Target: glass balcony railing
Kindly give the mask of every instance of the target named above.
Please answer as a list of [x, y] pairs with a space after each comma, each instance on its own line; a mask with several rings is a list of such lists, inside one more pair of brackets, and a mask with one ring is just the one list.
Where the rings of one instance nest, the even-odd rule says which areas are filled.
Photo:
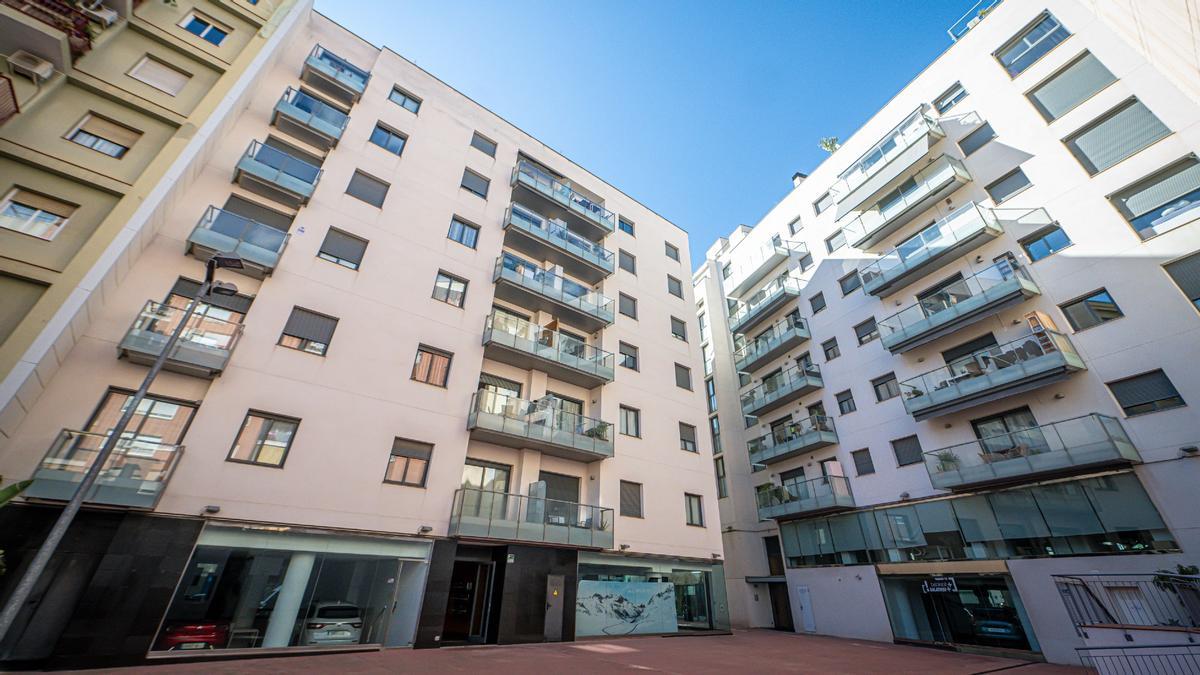
[[586, 548], [609, 549], [614, 547], [613, 509], [552, 499], [463, 487], [455, 491], [449, 526], [449, 536], [548, 543]]
[[511, 226], [556, 248], [601, 269], [610, 275], [615, 269], [614, 254], [600, 245], [586, 239], [568, 229], [565, 225], [545, 218], [514, 202], [510, 207], [506, 222], [506, 226]]
[[785, 404], [805, 394], [816, 390], [823, 386], [819, 367], [815, 364], [807, 364], [794, 366], [764, 379], [762, 383], [741, 396], [742, 412], [747, 415], [756, 416]]
[[834, 189], [840, 196], [839, 201], [843, 200], [881, 171], [894, 160], [904, 154], [907, 149], [921, 142], [929, 146], [928, 137], [932, 135], [940, 139], [944, 134], [937, 122], [927, 111], [924, 105], [911, 113], [879, 141], [839, 175]]
[[757, 497], [759, 518], [763, 520], [803, 516], [815, 513], [854, 508], [855, 504], [848, 479], [842, 476], [822, 476], [817, 478], [783, 485], [778, 485], [758, 492]]
[[[588, 377], [583, 386], [594, 386], [598, 383], [611, 382], [614, 377], [614, 355], [568, 335], [511, 315], [493, 311], [487, 318], [483, 338], [484, 345], [496, 344], [536, 358], [541, 362], [572, 369]], [[550, 373], [558, 379], [565, 379], [559, 371]], [[516, 363], [521, 367], [528, 367], [528, 363]]]
[[321, 145], [326, 146], [338, 142], [350, 118], [347, 114], [300, 90], [288, 87], [275, 107], [275, 111], [292, 119], [298, 124], [323, 137], [327, 138], [330, 142]]
[[1093, 413], [1088, 415], [984, 438], [925, 453], [924, 460], [934, 488], [953, 489], [986, 484], [1017, 482], [1052, 475], [1062, 475], [1109, 465], [1141, 462], [1140, 455], [1116, 418]]
[[485, 435], [493, 442], [511, 447], [536, 449], [553, 454], [556, 450], [563, 449], [576, 458], [590, 460], [612, 457], [614, 453], [614, 440], [611, 424], [560, 409], [551, 395], [534, 402], [481, 389], [473, 397], [468, 420], [468, 429], [492, 433]]
[[774, 428], [772, 432], [751, 440], [747, 444], [751, 463], [767, 464], [779, 461], [836, 443], [838, 439], [833, 420], [827, 416], [815, 415], [791, 423]]
[[[183, 451], [183, 446], [160, 443], [157, 437], [139, 436], [129, 432], [116, 446], [105, 462], [97, 480], [85, 498], [88, 503], [149, 509], [156, 505]], [[42, 460], [32, 477], [33, 482], [22, 495], [31, 498], [66, 501], [73, 497], [84, 475], [95, 461], [108, 435], [75, 430], [62, 430]]]
[[351, 100], [356, 100], [364, 92], [370, 77], [369, 72], [352, 64], [348, 61], [317, 44], [305, 61], [305, 71], [302, 75], [306, 76], [313, 72], [320, 74], [324, 79], [342, 89]]
[[880, 199], [878, 203], [866, 210], [843, 228], [846, 240], [855, 248], [866, 248], [872, 246], [898, 229], [950, 191], [972, 179], [960, 160], [943, 155]]
[[244, 173], [254, 177], [296, 197], [300, 203], [305, 202], [312, 194], [322, 174], [321, 168], [258, 141], [253, 141], [237, 165], [239, 177]]
[[778, 356], [788, 349], [809, 339], [810, 335], [806, 322], [797, 315], [789, 315], [783, 320], [775, 324], [733, 353], [736, 369], [743, 372], [750, 372], [760, 365]]
[[741, 332], [752, 326], [756, 325], [787, 299], [799, 295], [801, 288], [801, 281], [789, 276], [783, 276], [775, 279], [758, 291], [744, 302], [739, 304], [738, 308], [729, 318], [729, 325], [733, 333]]
[[614, 320], [614, 305], [613, 300], [583, 285], [555, 274], [519, 257], [504, 252], [496, 261], [493, 280], [498, 281], [502, 279], [554, 302], [575, 310], [606, 324], [611, 324]]
[[[188, 321], [164, 368], [172, 371], [211, 376], [218, 374], [224, 370], [242, 333], [243, 324], [226, 320], [210, 313], [225, 314], [225, 310], [201, 304]], [[187, 310], [149, 300], [136, 318], [119, 345], [119, 350], [133, 362], [152, 363], [162, 351]]]
[[1039, 290], [1024, 268], [1016, 266], [1006, 259], [1002, 260], [973, 275], [954, 282], [896, 313], [877, 322], [883, 346], [894, 353], [905, 351], [925, 342], [925, 337], [936, 337], [1003, 308], [1014, 298], [1022, 299], [1037, 294]]
[[794, 253], [800, 256], [808, 254], [807, 246], [802, 242], [784, 241], [778, 238], [765, 245], [747, 252], [738, 252], [737, 257], [739, 264], [732, 271], [726, 282], [727, 294], [733, 296], [740, 295], [749, 290], [764, 278], [777, 266], [787, 260]]
[[1059, 332], [1042, 329], [1021, 338], [972, 353], [953, 361], [942, 367], [901, 382], [900, 387], [906, 410], [919, 420], [967, 408], [1011, 394], [1013, 389], [1027, 390], [1034, 383], [1049, 383], [1058, 379], [1049, 376], [1086, 369], [1085, 364], [1067, 337]]
[[982, 242], [986, 240], [979, 235], [990, 233], [994, 237], [1002, 233], [1003, 228], [994, 212], [975, 203], [970, 203], [928, 226], [860, 271], [863, 287], [867, 293], [876, 294], [899, 287], [901, 280], [914, 279], [939, 267], [934, 265], [941, 259], [948, 258], [950, 253], [962, 254], [973, 241]]
[[578, 215], [598, 227], [605, 233], [613, 232], [616, 225], [616, 215], [591, 199], [577, 192], [567, 184], [544, 171], [528, 160], [521, 160], [514, 171], [513, 184], [520, 184], [564, 207], [571, 213]]
[[210, 205], [188, 238], [188, 244], [199, 247], [207, 254], [218, 252], [236, 254], [249, 266], [269, 275], [277, 266], [290, 237], [290, 233]]

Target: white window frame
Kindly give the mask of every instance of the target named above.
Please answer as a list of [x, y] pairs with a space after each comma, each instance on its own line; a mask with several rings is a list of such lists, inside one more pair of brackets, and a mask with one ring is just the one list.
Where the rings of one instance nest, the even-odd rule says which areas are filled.
[[[68, 224], [70, 217], [65, 217], [40, 209], [34, 209], [35, 213], [23, 223], [27, 224], [34, 221], [41, 214], [48, 214], [60, 219], [51, 236], [47, 237], [18, 229], [0, 225], [0, 228], [46, 241], [53, 241]], [[12, 187], [0, 203], [0, 216], [14, 203], [22, 203], [14, 199], [19, 192], [31, 192], [18, 187]], [[31, 208], [27, 205], [21, 205]]]

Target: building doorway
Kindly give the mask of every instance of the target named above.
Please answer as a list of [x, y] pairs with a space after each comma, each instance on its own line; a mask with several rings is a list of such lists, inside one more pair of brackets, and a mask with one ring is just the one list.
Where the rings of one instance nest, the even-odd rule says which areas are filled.
[[442, 635], [443, 642], [454, 643], [486, 643], [492, 612], [491, 592], [494, 581], [495, 563], [469, 560], [455, 560], [447, 598], [447, 606]]
[[881, 576], [885, 601], [896, 641], [971, 649], [1037, 651], [1025, 611], [1009, 575], [964, 575], [930, 576]]

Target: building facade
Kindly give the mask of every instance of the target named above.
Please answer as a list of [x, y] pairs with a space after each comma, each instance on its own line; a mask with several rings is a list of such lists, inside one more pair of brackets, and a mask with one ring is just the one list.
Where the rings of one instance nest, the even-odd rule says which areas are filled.
[[[206, 262], [216, 255], [239, 257], [243, 269], [217, 271], [238, 292], [205, 297], [120, 443], [30, 603], [0, 649], [6, 661], [74, 665], [285, 650], [554, 641], [621, 634], [720, 631], [728, 627], [711, 451], [703, 414], [700, 352], [686, 232], [398, 55], [367, 43], [302, 3], [274, 18], [255, 63], [237, 78], [220, 114], [196, 132], [198, 147], [175, 164], [109, 267], [88, 272], [95, 281], [79, 315], [63, 323], [33, 381], [15, 394], [21, 415], [5, 411], [0, 471], [6, 482], [33, 477], [21, 500], [0, 511], [0, 543], [9, 564], [0, 593], [8, 592], [200, 287]], [[55, 199], [55, 182], [30, 179], [21, 188]], [[56, 223], [66, 237], [74, 217]]]
[[813, 171], [795, 176], [793, 189], [754, 227], [742, 226], [715, 244], [694, 276], [733, 623], [874, 640], [949, 646], [1072, 663], [1191, 642], [1183, 630], [1200, 622], [1195, 602], [1198, 528], [1194, 488], [1200, 478], [1200, 370], [1191, 354], [1200, 337], [1200, 109], [1186, 81], [1193, 39], [1173, 49], [1160, 30], [1195, 3], [1139, 4], [1008, 0], [971, 14], [951, 30], [954, 43]]

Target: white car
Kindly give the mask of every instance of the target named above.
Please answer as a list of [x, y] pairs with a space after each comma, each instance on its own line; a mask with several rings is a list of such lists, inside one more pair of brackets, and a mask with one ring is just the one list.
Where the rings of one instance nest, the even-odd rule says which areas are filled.
[[302, 645], [329, 645], [358, 644], [361, 639], [363, 621], [361, 609], [355, 605], [339, 602], [320, 602], [313, 605], [302, 630]]

